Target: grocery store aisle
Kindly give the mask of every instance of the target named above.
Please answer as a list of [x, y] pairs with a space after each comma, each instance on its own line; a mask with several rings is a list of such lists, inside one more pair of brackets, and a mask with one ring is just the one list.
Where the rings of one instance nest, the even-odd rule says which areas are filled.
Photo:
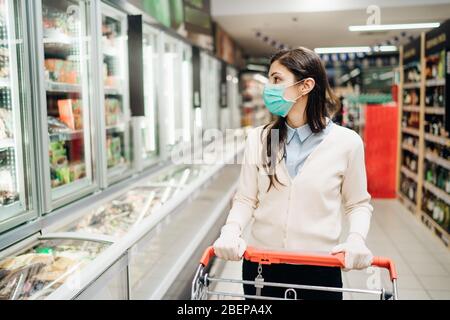
[[[369, 248], [373, 251], [374, 255], [391, 257], [396, 263], [399, 275], [398, 286], [400, 299], [450, 299], [450, 251], [436, 238], [396, 200], [373, 200], [374, 214], [370, 232], [367, 240]], [[376, 269], [369, 268], [368, 270], [343, 272], [344, 286], [354, 288], [374, 288], [379, 287], [380, 281], [386, 289], [390, 283], [387, 272], [383, 271], [378, 273]], [[220, 277], [240, 279], [241, 262], [224, 262], [219, 260], [214, 267]], [[243, 293], [239, 284], [220, 284], [214, 289], [218, 291]], [[374, 296], [359, 294], [345, 294], [343, 299], [378, 299]]]

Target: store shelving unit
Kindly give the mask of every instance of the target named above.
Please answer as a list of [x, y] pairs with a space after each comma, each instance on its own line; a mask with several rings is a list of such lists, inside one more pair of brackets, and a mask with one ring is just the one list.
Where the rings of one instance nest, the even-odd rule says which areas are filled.
[[421, 106], [420, 105], [420, 92], [422, 88], [421, 73], [422, 68], [420, 63], [421, 49], [421, 40], [417, 39], [404, 47], [400, 52], [401, 67], [400, 68], [400, 100], [399, 117], [400, 121], [399, 132], [400, 138], [398, 164], [398, 189], [399, 199], [410, 209], [415, 213], [419, 198], [418, 193], [420, 181], [419, 165], [420, 145], [421, 136], [420, 123]]
[[427, 33], [422, 33], [419, 38], [404, 46], [400, 52], [401, 58], [401, 70], [400, 89], [401, 93], [400, 114], [401, 123], [399, 131], [400, 141], [398, 163], [398, 197], [412, 213], [426, 225], [433, 233], [439, 237], [446, 246], [450, 248], [450, 172], [449, 150], [450, 144], [448, 123], [450, 98], [448, 86], [449, 77], [448, 66], [450, 27], [450, 21], [446, 21], [442, 26]]

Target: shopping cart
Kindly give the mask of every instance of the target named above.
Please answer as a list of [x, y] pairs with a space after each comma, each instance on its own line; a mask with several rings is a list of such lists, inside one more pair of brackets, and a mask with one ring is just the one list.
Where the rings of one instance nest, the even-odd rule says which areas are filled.
[[[297, 299], [296, 289], [315, 290], [333, 292], [342, 292], [378, 295], [381, 300], [398, 300], [397, 285], [397, 274], [395, 266], [392, 260], [384, 257], [373, 257], [372, 266], [388, 269], [392, 286], [392, 291], [388, 291], [383, 288], [374, 290], [329, 287], [265, 282], [262, 276], [262, 265], [286, 263], [292, 264], [334, 267], [344, 267], [344, 253], [340, 253], [335, 255], [326, 255], [294, 252], [261, 250], [251, 247], [247, 248], [244, 254], [244, 259], [258, 263], [258, 274], [254, 281], [218, 278], [209, 275], [207, 271], [211, 260], [216, 255], [212, 246], [207, 248], [202, 257], [192, 283], [191, 300], [205, 300], [213, 296], [222, 297], [230, 297], [248, 298], [266, 300], [274, 300]], [[213, 291], [208, 288], [212, 283], [236, 283], [252, 285], [256, 287], [256, 295], [249, 295], [236, 293]], [[266, 286], [271, 287], [286, 288], [285, 295], [285, 299], [281, 298], [271, 297], [261, 295], [261, 289]]]

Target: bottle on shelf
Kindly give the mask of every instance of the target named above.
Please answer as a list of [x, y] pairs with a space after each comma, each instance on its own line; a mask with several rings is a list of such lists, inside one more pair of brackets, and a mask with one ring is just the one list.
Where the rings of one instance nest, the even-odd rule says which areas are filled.
[[427, 57], [426, 58], [426, 67], [425, 71], [426, 79], [441, 79], [445, 78], [445, 50], [443, 50], [439, 52], [439, 53], [431, 55]]
[[424, 127], [425, 125], [425, 133], [427, 133], [435, 136], [444, 137], [444, 138], [448, 137], [448, 133], [446, 130], [445, 126], [444, 117], [441, 116], [443, 115], [426, 115], [425, 120]]
[[419, 120], [420, 122], [419, 114], [416, 112], [406, 112], [408, 113], [404, 113], [402, 117], [402, 127], [406, 127], [418, 129], [419, 127]]
[[422, 206], [422, 211], [425, 213], [437, 223], [448, 233], [450, 230], [450, 206], [434, 195], [426, 190], [424, 190]]
[[434, 87], [428, 87], [426, 90], [425, 101], [425, 105], [428, 107], [444, 107], [444, 86], [438, 86]]
[[420, 77], [421, 79], [420, 72], [420, 64], [418, 63], [416, 63], [412, 65], [405, 68], [404, 78], [404, 82], [407, 83], [413, 83], [420, 82]]
[[427, 142], [426, 145], [426, 153], [434, 156], [439, 157], [446, 160], [450, 158], [450, 149], [440, 144], [435, 143], [431, 142]]
[[416, 106], [419, 105], [419, 99], [420, 93], [419, 89], [415, 88], [417, 89], [406, 89], [404, 90], [404, 94], [403, 101], [404, 105], [412, 105]]
[[427, 161], [425, 161], [424, 166], [425, 177], [425, 181], [429, 182], [446, 193], [450, 194], [449, 170], [438, 165], [438, 164]]
[[410, 170], [414, 172], [417, 172], [417, 160], [416, 156], [407, 151], [406, 150], [403, 159], [403, 164]]
[[415, 203], [416, 195], [416, 190], [417, 186], [415, 182], [403, 175], [402, 176], [402, 180], [400, 188], [402, 193], [411, 201]]

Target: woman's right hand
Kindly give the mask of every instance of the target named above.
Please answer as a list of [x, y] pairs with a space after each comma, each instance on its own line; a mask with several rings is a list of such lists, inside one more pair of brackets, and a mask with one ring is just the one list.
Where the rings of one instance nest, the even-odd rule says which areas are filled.
[[235, 261], [239, 261], [242, 257], [245, 251], [247, 246], [245, 241], [240, 235], [240, 228], [235, 224], [226, 224], [222, 229], [220, 237], [216, 240], [213, 246], [216, 256], [225, 260]]

